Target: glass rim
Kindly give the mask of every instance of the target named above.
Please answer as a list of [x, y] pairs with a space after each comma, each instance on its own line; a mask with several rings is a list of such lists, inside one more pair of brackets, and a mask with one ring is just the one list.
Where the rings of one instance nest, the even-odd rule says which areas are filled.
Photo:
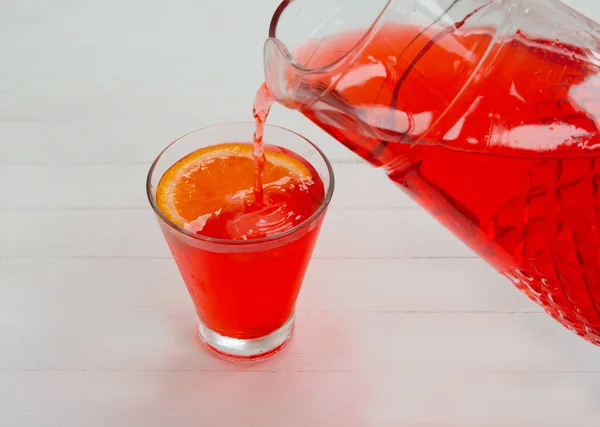
[[152, 193], [152, 180], [156, 166], [166, 152], [174, 145], [183, 139], [203, 130], [231, 125], [248, 125], [255, 126], [255, 122], [245, 121], [237, 121], [235, 122], [227, 122], [217, 123], [201, 127], [191, 131], [179, 137], [169, 144], [160, 152], [151, 165], [146, 177], [146, 193], [149, 202], [154, 212], [160, 219], [164, 223], [175, 231], [184, 235], [192, 239], [208, 243], [241, 246], [272, 242], [291, 235], [315, 222], [322, 214], [328, 206], [332, 198], [335, 185], [335, 179], [331, 162], [319, 147], [318, 147], [307, 138], [300, 134], [284, 127], [265, 123], [265, 128], [279, 129], [292, 134], [302, 139], [316, 150], [326, 165], [329, 178], [329, 187], [322, 202], [316, 210], [308, 217], [300, 223], [287, 230], [264, 237], [253, 239], [243, 240], [218, 238], [206, 236], [191, 232], [176, 224], [172, 221], [160, 210]]

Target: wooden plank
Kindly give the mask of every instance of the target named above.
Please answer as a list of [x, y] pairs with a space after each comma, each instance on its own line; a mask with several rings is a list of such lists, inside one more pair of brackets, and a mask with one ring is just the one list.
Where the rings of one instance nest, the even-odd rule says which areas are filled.
[[[11, 182], [9, 191], [5, 191], [0, 202], [0, 209], [100, 209], [149, 208], [145, 190], [145, 179], [150, 165], [97, 164], [93, 165], [73, 165], [49, 164], [47, 165], [0, 165], [0, 182]], [[365, 163], [356, 164], [334, 164], [334, 172], [336, 181], [332, 206], [347, 208], [391, 208], [402, 207], [413, 208], [417, 205], [405, 195], [402, 190], [389, 180], [383, 171]]]
[[[148, 119], [135, 118], [128, 120], [111, 119], [79, 120], [4, 119], [0, 116], [0, 164], [54, 164], [58, 165], [71, 164], [139, 164], [147, 168], [162, 149], [179, 137], [193, 130], [217, 123], [232, 121], [252, 121], [249, 109], [237, 112], [214, 110], [200, 113], [192, 117], [171, 113], [164, 113], [161, 117], [153, 119], [150, 127]], [[294, 111], [282, 111], [280, 107], [276, 107], [269, 121], [300, 133], [317, 144], [333, 163], [363, 162], [357, 156], [330, 137], [298, 113]]]
[[[206, 427], [250, 424], [266, 426], [339, 426], [341, 421], [346, 426], [376, 425], [383, 427], [403, 426], [472, 427], [483, 425], [493, 427], [536, 427], [542, 425], [569, 427], [571, 422], [579, 426], [593, 426], [599, 411], [590, 396], [597, 388], [596, 377], [544, 375], [468, 375], [448, 374], [436, 377], [426, 372], [406, 372], [406, 380], [394, 384], [386, 377], [350, 373], [302, 374], [232, 373], [228, 375], [185, 373], [69, 372], [29, 372], [18, 376], [10, 375], [6, 378], [14, 393], [3, 392], [3, 404], [9, 425], [64, 426], [86, 425], [91, 427], [98, 426], [164, 425], [195, 426], [200, 418]], [[56, 390], [78, 389], [80, 393], [56, 393]], [[531, 398], [539, 394], [545, 395], [544, 401]], [[258, 408], [271, 407], [267, 413]]]
[[[488, 371], [519, 371], [600, 372], [598, 348], [576, 336], [542, 313], [432, 313], [298, 312], [295, 337], [285, 352], [265, 365], [247, 367], [217, 360], [200, 345], [196, 336], [195, 317], [190, 303], [182, 304], [179, 310], [143, 309], [132, 304], [123, 308], [125, 300], [110, 307], [96, 305], [92, 297], [81, 299], [78, 304], [62, 303], [60, 297], [46, 300], [30, 292], [28, 305], [20, 304], [20, 310], [1, 310], [3, 328], [3, 345], [0, 349], [0, 369], [155, 370], [171, 370], [224, 371], [244, 369], [283, 371], [328, 371], [385, 372], [399, 379], [398, 371], [410, 366], [420, 367], [433, 366], [443, 370], [470, 369]], [[113, 295], [114, 300], [127, 298], [128, 292], [123, 290], [123, 295]], [[65, 295], [65, 302], [73, 299]]]
[[[351, 259], [314, 259], [309, 268], [298, 303], [299, 310], [309, 312], [360, 312], [364, 313], [389, 312], [407, 313], [498, 312], [522, 312], [541, 311], [538, 307], [513, 287], [511, 283], [479, 259]], [[190, 301], [174, 262], [169, 259], [84, 259], [0, 259], [0, 309], [19, 311], [33, 304], [50, 304], [59, 307], [79, 307], [82, 301], [92, 301], [95, 308], [109, 311], [120, 310], [190, 311]]]
[[408, 427], [541, 427], [594, 427], [600, 415], [597, 399], [599, 379], [597, 375], [512, 373], [442, 372], [435, 369], [403, 369], [397, 379], [384, 373], [372, 374], [343, 372], [321, 373], [222, 372], [72, 372], [56, 371], [3, 373], [4, 387], [0, 388], [0, 411], [7, 426], [74, 427], [84, 425], [88, 427], [172, 426], [189, 427], [224, 427], [244, 425], [307, 427], [362, 427], [366, 426], [393, 427], [400, 425]]
[[[165, 257], [169, 255], [153, 213], [149, 207], [147, 210], [67, 211], [52, 211], [13, 210], [0, 212], [0, 257]], [[417, 209], [365, 209], [353, 210], [338, 209], [328, 212], [315, 253], [317, 258], [403, 258], [426, 257], [474, 257], [473, 253], [432, 218]]]

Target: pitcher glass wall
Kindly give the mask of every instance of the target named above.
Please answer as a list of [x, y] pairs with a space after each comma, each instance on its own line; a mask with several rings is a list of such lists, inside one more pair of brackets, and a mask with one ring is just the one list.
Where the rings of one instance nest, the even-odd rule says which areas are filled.
[[300, 0], [283, 2], [274, 15], [265, 49], [266, 84], [277, 102], [297, 110], [370, 163], [385, 170], [389, 177], [432, 215], [567, 328], [596, 344], [600, 344], [600, 139], [598, 123], [600, 116], [600, 26], [557, 0]]

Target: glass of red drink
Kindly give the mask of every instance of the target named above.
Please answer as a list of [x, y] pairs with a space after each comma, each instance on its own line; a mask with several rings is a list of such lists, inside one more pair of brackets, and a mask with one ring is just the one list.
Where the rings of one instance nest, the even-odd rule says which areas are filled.
[[[204, 225], [210, 232], [203, 233], [177, 223], [161, 209], [157, 196], [161, 178], [175, 165], [199, 150], [208, 150], [221, 143], [250, 144], [256, 124], [248, 122], [219, 124], [200, 129], [185, 135], [168, 146], [154, 161], [147, 178], [147, 194], [169, 248], [192, 299], [196, 311], [200, 338], [211, 350], [224, 357], [237, 360], [255, 360], [270, 356], [285, 346], [293, 333], [295, 304], [334, 188], [334, 177], [330, 163], [321, 151], [301, 135], [280, 127], [266, 125], [264, 134], [265, 152], [294, 165], [302, 165], [304, 171], [310, 171], [315, 190], [296, 195], [288, 190], [274, 195], [291, 206], [295, 203], [295, 213], [306, 210], [295, 216], [299, 222], [271, 229], [257, 237], [243, 237], [229, 232], [231, 223], [243, 225], [250, 220], [260, 223], [273, 219], [270, 207], [255, 210], [232, 221], [230, 217], [223, 216], [220, 206], [217, 212], [222, 214], [213, 223]], [[228, 184], [227, 177], [223, 176], [216, 192], [225, 190]]]

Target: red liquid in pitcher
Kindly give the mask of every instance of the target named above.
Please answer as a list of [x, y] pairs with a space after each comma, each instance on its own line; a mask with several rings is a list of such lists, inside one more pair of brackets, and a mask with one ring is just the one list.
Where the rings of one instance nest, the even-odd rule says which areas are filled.
[[350, 33], [303, 45], [294, 52], [298, 61], [311, 69], [339, 60], [336, 72], [306, 78], [305, 87], [327, 89], [317, 101], [300, 109], [306, 116], [352, 150], [375, 165], [385, 167], [391, 179], [463, 241], [506, 276], [559, 322], [588, 340], [600, 345], [600, 156], [597, 118], [600, 114], [600, 89], [599, 68], [590, 64], [583, 49], [543, 39], [533, 39], [522, 34], [497, 42], [487, 28], [443, 30], [432, 28], [420, 35], [415, 27], [385, 26], [351, 64], [340, 55], [354, 46], [360, 35]]

